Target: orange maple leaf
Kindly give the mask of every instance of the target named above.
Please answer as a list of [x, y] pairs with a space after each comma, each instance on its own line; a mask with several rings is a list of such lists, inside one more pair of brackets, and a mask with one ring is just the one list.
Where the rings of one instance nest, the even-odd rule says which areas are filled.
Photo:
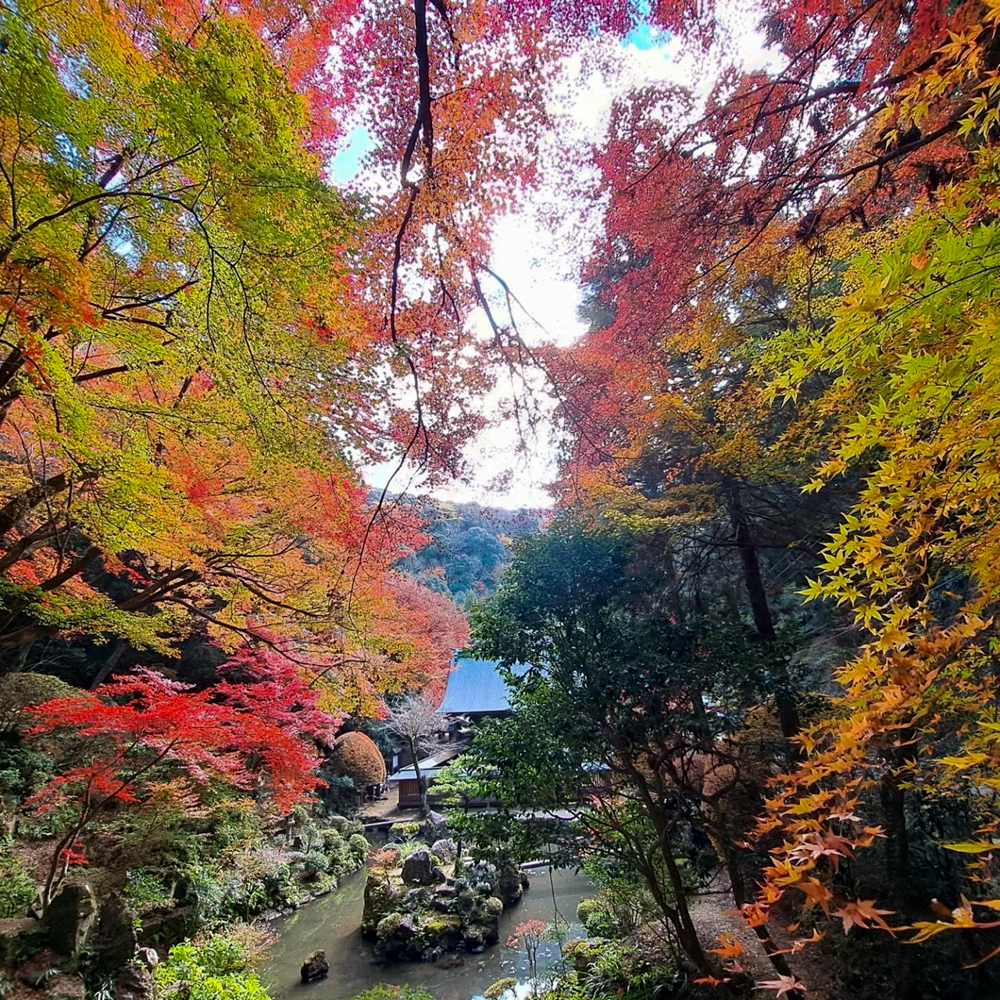
[[734, 934], [724, 934], [719, 936], [720, 947], [709, 950], [718, 955], [724, 959], [734, 959], [743, 953], [744, 949], [741, 943], [737, 941]]
[[882, 915], [890, 915], [896, 911], [880, 910], [875, 907], [875, 900], [858, 900], [854, 902], [848, 902], [833, 914], [843, 920], [845, 934], [850, 932], [851, 928], [855, 925], [862, 929], [868, 929], [872, 923], [884, 930], [892, 931], [891, 927], [882, 919]]
[[780, 975], [777, 980], [765, 981], [754, 987], [758, 990], [763, 989], [776, 989], [778, 997], [791, 993], [804, 993], [806, 988], [804, 983], [793, 975], [790, 976]]
[[807, 911], [818, 904], [828, 916], [830, 912], [829, 905], [833, 893], [822, 882], [814, 878], [809, 878], [795, 885], [806, 895], [807, 899], [803, 909]]

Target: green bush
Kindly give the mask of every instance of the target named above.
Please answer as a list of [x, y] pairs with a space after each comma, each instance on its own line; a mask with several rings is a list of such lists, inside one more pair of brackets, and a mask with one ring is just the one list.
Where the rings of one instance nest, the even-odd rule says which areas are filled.
[[370, 846], [369, 841], [361, 834], [355, 833], [350, 835], [348, 842], [349, 847], [359, 862], [367, 856]]
[[508, 991], [513, 991], [518, 981], [512, 977], [505, 977], [497, 980], [484, 990], [483, 995], [488, 1000], [498, 1000], [502, 995]]
[[137, 916], [148, 910], [172, 905], [173, 901], [169, 890], [163, 883], [156, 873], [145, 869], [126, 872], [126, 883], [122, 890], [122, 896], [129, 910]]
[[36, 886], [34, 880], [29, 874], [18, 857], [8, 850], [0, 848], [0, 917], [6, 918], [21, 916], [28, 908], [36, 897]]
[[422, 849], [427, 849], [427, 845], [420, 840], [412, 839], [393, 845], [399, 850], [400, 858], [404, 860], [416, 851]]
[[377, 984], [357, 996], [352, 1000], [435, 1000], [432, 994], [421, 988], [408, 985], [397, 986], [386, 984]]
[[304, 872], [310, 875], [314, 875], [328, 871], [330, 866], [330, 861], [327, 855], [319, 851], [311, 851], [293, 855], [294, 860], [299, 864]]
[[343, 840], [342, 834], [332, 827], [331, 829], [323, 830], [322, 837], [324, 849], [328, 851]]
[[349, 873], [357, 868], [358, 860], [347, 841], [340, 839], [327, 848], [326, 853], [329, 860], [328, 871], [338, 875]]
[[167, 960], [154, 969], [154, 994], [157, 1000], [271, 1000], [255, 973], [249, 971], [251, 959], [244, 944], [221, 934], [216, 934], [199, 943], [187, 941], [171, 948]]
[[339, 815], [332, 815], [327, 818], [328, 825], [341, 836], [345, 834], [351, 822], [347, 817]]
[[421, 823], [414, 821], [394, 822], [389, 829], [389, 834], [402, 840], [413, 839], [420, 831]]

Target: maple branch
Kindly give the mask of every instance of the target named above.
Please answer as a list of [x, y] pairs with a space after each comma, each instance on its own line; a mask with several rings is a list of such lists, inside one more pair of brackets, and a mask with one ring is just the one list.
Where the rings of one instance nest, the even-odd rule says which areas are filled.
[[[7, 534], [15, 527], [18, 520], [40, 504], [70, 487], [74, 480], [65, 472], [60, 472], [37, 484], [7, 501], [0, 509], [0, 537]], [[84, 472], [79, 478], [79, 482], [88, 482], [97, 478], [97, 472]]]
[[92, 545], [83, 555], [71, 562], [57, 574], [40, 584], [39, 589], [47, 592], [57, 588], [81, 572], [101, 555], [100, 549]]

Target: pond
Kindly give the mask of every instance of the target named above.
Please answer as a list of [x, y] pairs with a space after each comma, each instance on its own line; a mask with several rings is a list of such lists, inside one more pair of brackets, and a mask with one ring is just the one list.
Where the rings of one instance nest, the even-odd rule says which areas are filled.
[[[479, 954], [459, 953], [463, 963], [449, 968], [445, 959], [438, 963], [378, 963], [373, 957], [371, 944], [361, 940], [360, 932], [365, 876], [363, 871], [347, 878], [337, 891], [314, 901], [273, 925], [280, 937], [260, 971], [262, 979], [274, 1000], [349, 1000], [376, 983], [405, 984], [424, 988], [439, 1000], [472, 1000], [497, 979], [511, 976], [526, 986], [528, 977], [527, 961], [522, 951], [508, 948], [503, 944], [519, 923], [532, 918], [554, 924], [557, 917], [567, 923], [562, 940], [583, 935], [575, 914], [579, 900], [594, 891], [591, 884], [583, 874], [542, 868], [530, 871], [531, 885], [521, 901], [500, 917], [500, 944]], [[317, 949], [325, 950], [331, 969], [328, 978], [306, 985], [300, 984], [300, 967], [306, 955]], [[559, 944], [554, 941], [544, 943], [539, 951], [538, 966], [542, 977], [559, 963]]]

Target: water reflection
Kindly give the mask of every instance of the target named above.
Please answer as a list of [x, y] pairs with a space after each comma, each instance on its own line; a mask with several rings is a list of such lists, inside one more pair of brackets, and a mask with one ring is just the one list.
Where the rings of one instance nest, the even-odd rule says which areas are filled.
[[[361, 940], [359, 929], [363, 905], [364, 872], [347, 878], [337, 892], [315, 901], [273, 925], [280, 937], [260, 973], [274, 1000], [348, 1000], [376, 983], [405, 984], [422, 987], [440, 1000], [471, 1000], [499, 978], [511, 977], [519, 979], [518, 1000], [528, 995], [528, 962], [522, 951], [507, 948], [504, 943], [517, 924], [530, 919], [566, 923], [563, 939], [580, 936], [582, 929], [576, 920], [577, 902], [593, 890], [585, 876], [571, 872], [542, 869], [531, 872], [531, 886], [519, 903], [500, 917], [500, 944], [480, 954], [458, 953], [462, 963], [449, 968], [450, 956], [436, 963], [377, 963], [372, 958], [371, 945]], [[299, 969], [304, 958], [317, 948], [325, 950], [331, 969], [328, 978], [304, 986], [299, 981]], [[540, 979], [552, 974], [559, 961], [559, 943], [546, 941], [538, 950], [538, 964]]]

